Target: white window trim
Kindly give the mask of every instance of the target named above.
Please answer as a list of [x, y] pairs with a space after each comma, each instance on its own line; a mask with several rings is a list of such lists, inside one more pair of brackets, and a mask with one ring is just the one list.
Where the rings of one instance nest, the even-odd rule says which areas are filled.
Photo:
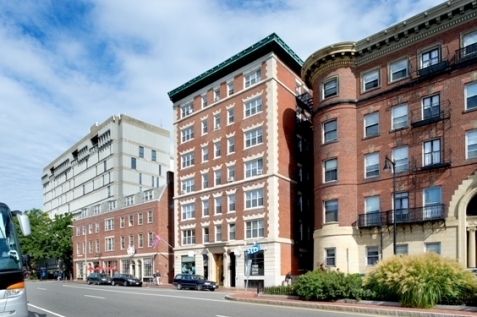
[[[467, 102], [468, 98], [468, 91], [467, 87], [474, 86], [475, 84], [475, 88], [477, 91], [477, 81], [475, 81], [465, 84], [464, 89], [464, 95], [465, 111], [469, 111], [477, 109], [477, 107], [471, 108], [469, 110]], [[473, 95], [476, 96], [477, 96], [477, 95]]]
[[[380, 88], [381, 84], [381, 80], [380, 67], [372, 69], [366, 71], [361, 74], [361, 93], [366, 93], [373, 90], [378, 89]], [[369, 74], [373, 74], [371, 73], [377, 73], [377, 85], [378, 86], [367, 89], [365, 87], [366, 84], [364, 80], [364, 77]]]
[[466, 159], [473, 159], [477, 158], [477, 155], [472, 157], [469, 157], [469, 134], [475, 134], [475, 138], [476, 142], [471, 144], [477, 146], [477, 129], [473, 129], [473, 130], [466, 131], [465, 136], [465, 155]]
[[[322, 82], [321, 87], [321, 94], [322, 100], [328, 99], [334, 97], [339, 96], [339, 78], [338, 76], [334, 76], [332, 77], [327, 78]], [[336, 85], [336, 93], [332, 95], [328, 96], [325, 96], [325, 85], [333, 81], [334, 81], [335, 81]]]
[[[407, 103], [403, 103], [396, 106], [392, 107], [391, 112], [391, 130], [393, 131], [407, 128], [409, 125], [409, 108]], [[394, 111], [397, 109], [401, 109], [399, 108], [405, 108], [406, 110], [406, 124], [403, 126], [401, 126], [395, 127], [395, 115]]]
[[[392, 61], [388, 63], [388, 82], [389, 84], [393, 83], [409, 78], [410, 75], [409, 56], [406, 56]], [[406, 75], [397, 79], [394, 80], [392, 74], [393, 76], [392, 69], [392, 65], [396, 64], [403, 61], [405, 61], [407, 62], [406, 71]]]

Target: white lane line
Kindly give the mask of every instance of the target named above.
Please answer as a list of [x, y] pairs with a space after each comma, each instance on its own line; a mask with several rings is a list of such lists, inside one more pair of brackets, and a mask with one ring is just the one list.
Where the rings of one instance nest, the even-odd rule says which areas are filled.
[[230, 317], [228, 316], [220, 315], [216, 315], [216, 317]]
[[[190, 301], [191, 300], [203, 301], [220, 302], [229, 302], [228, 300], [224, 299], [220, 300], [216, 299], [202, 298], [196, 298], [185, 296], [172, 295], [168, 295], [153, 293], [155, 294], [142, 292], [134, 291], [129, 291], [123, 290], [125, 291], [117, 290], [111, 290], [104, 288], [91, 288], [78, 286], [64, 285], [63, 286], [63, 287], [79, 289], [93, 290], [102, 292], [117, 293], [128, 294], [132, 294], [146, 296], [162, 297], [173, 298], [186, 299]], [[182, 293], [180, 292], [178, 291], [178, 293]]]
[[83, 295], [86, 297], [96, 298], [101, 299], [105, 299], [105, 297], [94, 296], [88, 295]]
[[42, 290], [48, 290], [45, 288], [38, 288], [40, 287], [36, 288]]
[[65, 317], [65, 316], [58, 314], [48, 310], [42, 308], [31, 304], [28, 304], [28, 306], [30, 306], [39, 310], [41, 310], [50, 314], [60, 317]]

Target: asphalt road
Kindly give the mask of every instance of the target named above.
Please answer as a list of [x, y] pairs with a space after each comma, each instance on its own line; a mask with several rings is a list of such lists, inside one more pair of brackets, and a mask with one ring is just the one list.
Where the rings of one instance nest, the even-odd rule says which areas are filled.
[[305, 317], [344, 317], [357, 316], [356, 313], [340, 313], [303, 308], [263, 305], [236, 302], [223, 299], [227, 293], [219, 291], [213, 292], [207, 291], [175, 290], [177, 289], [160, 288], [108, 286], [101, 286], [51, 281], [27, 281], [27, 294], [29, 305], [30, 317], [103, 317], [150, 316], [173, 317], [177, 316], [212, 317], [271, 317], [282, 316]]

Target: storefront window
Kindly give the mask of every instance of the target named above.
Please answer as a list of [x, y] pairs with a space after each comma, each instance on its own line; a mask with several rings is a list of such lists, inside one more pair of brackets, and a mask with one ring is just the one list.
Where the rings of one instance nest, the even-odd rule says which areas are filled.
[[264, 251], [262, 250], [250, 255], [245, 252], [244, 256], [245, 260], [245, 266], [244, 270], [246, 277], [248, 272], [247, 270], [247, 266], [248, 260], [251, 260], [251, 267], [250, 276], [263, 276], [264, 274]]
[[181, 261], [181, 273], [190, 274], [194, 274], [196, 273], [195, 258], [195, 257], [186, 256], [182, 256]]
[[144, 258], [144, 276], [151, 277], [153, 276], [153, 258]]
[[129, 273], [130, 261], [128, 260], [123, 260], [121, 261], [122, 263], [122, 268], [121, 273]]

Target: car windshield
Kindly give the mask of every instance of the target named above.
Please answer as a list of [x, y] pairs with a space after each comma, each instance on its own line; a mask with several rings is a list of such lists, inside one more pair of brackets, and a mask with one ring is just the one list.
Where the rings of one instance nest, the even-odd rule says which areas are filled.
[[98, 274], [98, 277], [103, 278], [110, 277], [108, 275], [104, 274]]
[[130, 279], [134, 279], [135, 277], [130, 274], [123, 274], [124, 277]]

